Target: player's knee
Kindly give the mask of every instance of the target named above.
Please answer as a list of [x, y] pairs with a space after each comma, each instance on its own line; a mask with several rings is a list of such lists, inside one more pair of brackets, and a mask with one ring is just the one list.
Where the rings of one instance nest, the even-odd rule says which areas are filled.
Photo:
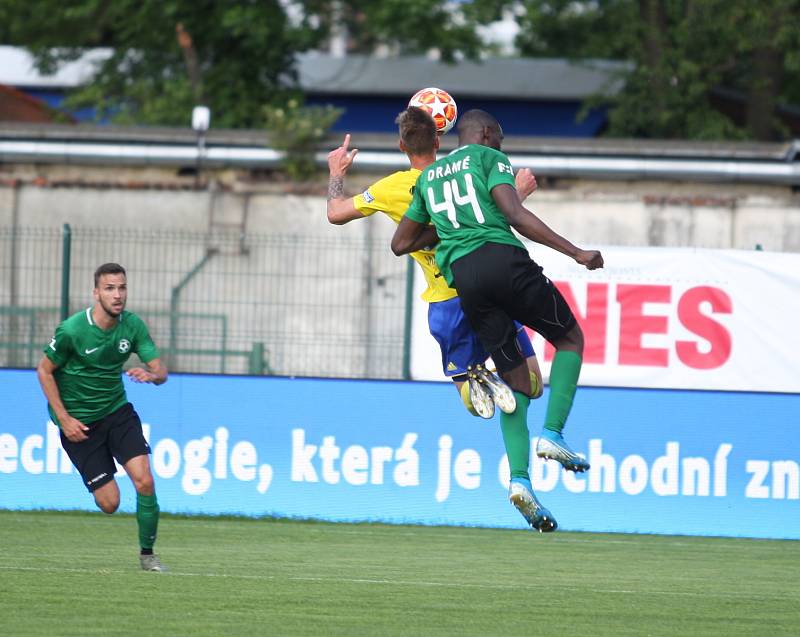
[[96, 498], [95, 499], [96, 504], [101, 511], [107, 514], [112, 514], [118, 510], [120, 502], [119, 498], [114, 499], [112, 498], [106, 498], [102, 499]]
[[582, 330], [578, 324], [576, 323], [568, 332], [561, 337], [552, 341], [553, 346], [559, 351], [570, 351], [575, 352], [581, 356], [583, 355], [584, 343], [584, 338]]
[[151, 473], [148, 473], [133, 480], [136, 492], [141, 495], [153, 495], [154, 491], [154, 481]]

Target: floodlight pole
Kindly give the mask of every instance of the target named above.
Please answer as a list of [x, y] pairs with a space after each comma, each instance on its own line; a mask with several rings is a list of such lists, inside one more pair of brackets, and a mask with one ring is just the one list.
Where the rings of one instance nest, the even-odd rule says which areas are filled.
[[197, 135], [197, 149], [195, 171], [195, 188], [199, 188], [202, 167], [202, 163], [205, 153], [206, 134], [209, 128], [211, 114], [210, 109], [206, 106], [198, 105], [193, 108], [192, 115], [192, 127], [195, 131]]

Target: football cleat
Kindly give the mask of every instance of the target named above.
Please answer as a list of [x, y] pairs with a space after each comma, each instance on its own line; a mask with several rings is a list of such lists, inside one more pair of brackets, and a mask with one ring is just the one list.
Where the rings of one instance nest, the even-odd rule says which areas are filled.
[[140, 563], [142, 570], [152, 572], [166, 572], [168, 569], [161, 562], [159, 557], [155, 554], [144, 555], [140, 553]]
[[538, 457], [555, 460], [559, 462], [566, 470], [578, 473], [585, 472], [590, 468], [590, 464], [583, 458], [576, 454], [568, 445], [561, 434], [544, 428], [539, 438], [536, 447], [536, 453]]
[[534, 494], [529, 480], [521, 478], [512, 478], [509, 490], [509, 500], [514, 505], [531, 527], [541, 533], [552, 532], [556, 530], [558, 525], [555, 519], [549, 511], [538, 500]]
[[505, 413], [509, 414], [514, 412], [516, 408], [516, 400], [513, 392], [506, 383], [493, 373], [489, 371], [481, 364], [477, 364], [468, 366], [467, 371], [470, 382], [474, 379], [486, 388], [495, 404]]
[[468, 372], [468, 396], [475, 413], [481, 417], [487, 419], [491, 419], [495, 412], [495, 405], [490, 392], [486, 385], [482, 382], [470, 372]]

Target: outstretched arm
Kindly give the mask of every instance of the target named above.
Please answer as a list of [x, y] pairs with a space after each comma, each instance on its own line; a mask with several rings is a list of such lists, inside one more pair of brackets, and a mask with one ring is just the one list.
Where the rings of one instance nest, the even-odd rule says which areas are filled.
[[401, 220], [393, 236], [391, 243], [391, 247], [394, 254], [399, 256], [413, 252], [421, 249], [426, 248], [438, 243], [439, 239], [434, 226], [419, 223], [404, 216]]
[[342, 146], [330, 152], [328, 156], [329, 176], [327, 209], [327, 217], [329, 222], [336, 225], [342, 225], [356, 219], [365, 217], [362, 213], [355, 208], [352, 197], [344, 197], [344, 179], [358, 152], [358, 149], [349, 150], [350, 134], [346, 134]]
[[552, 230], [534, 214], [525, 208], [520, 202], [516, 189], [508, 184], [499, 184], [492, 189], [492, 196], [495, 202], [505, 215], [510, 225], [528, 239], [547, 246], [572, 258], [578, 263], [591, 270], [603, 267], [603, 259], [601, 253], [596, 250], [584, 250], [577, 247], [566, 239]]

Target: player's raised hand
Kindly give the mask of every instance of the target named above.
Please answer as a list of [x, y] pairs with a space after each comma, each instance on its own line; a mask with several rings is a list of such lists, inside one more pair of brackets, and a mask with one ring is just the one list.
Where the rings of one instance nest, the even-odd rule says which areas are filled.
[[515, 178], [515, 185], [521, 202], [524, 202], [526, 198], [535, 192], [538, 187], [536, 179], [531, 170], [527, 168], [524, 168], [517, 171]]
[[602, 268], [604, 265], [604, 261], [600, 252], [596, 250], [579, 250], [575, 257], [575, 261], [580, 264], [585, 266], [588, 270], [592, 270]]
[[342, 146], [330, 152], [328, 158], [329, 172], [332, 177], [340, 177], [344, 176], [349, 168], [352, 164], [358, 152], [357, 148], [349, 149], [351, 135], [346, 133]]
[[87, 426], [77, 419], [71, 416], [67, 415], [64, 417], [59, 417], [62, 433], [72, 442], [81, 442], [88, 439], [88, 435], [85, 433], [90, 430]]

